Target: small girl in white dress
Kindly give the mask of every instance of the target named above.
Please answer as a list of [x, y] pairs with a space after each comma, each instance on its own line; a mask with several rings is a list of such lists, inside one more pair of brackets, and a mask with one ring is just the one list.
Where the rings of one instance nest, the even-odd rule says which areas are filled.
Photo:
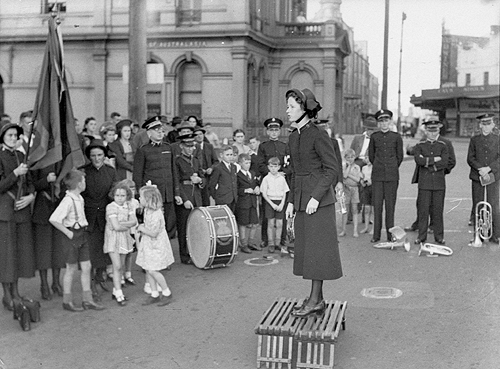
[[132, 193], [129, 187], [121, 181], [112, 188], [110, 196], [115, 200], [106, 206], [106, 221], [103, 251], [109, 254], [113, 268], [113, 299], [116, 299], [117, 303], [123, 307], [126, 303], [126, 299], [122, 291], [121, 284], [124, 264], [126, 255], [133, 251], [133, 245], [134, 241], [129, 230], [137, 224], [137, 220], [134, 208], [130, 206], [129, 202], [132, 197]]
[[[158, 306], [164, 306], [170, 303], [171, 296], [171, 292], [161, 271], [174, 263], [174, 259], [170, 242], [165, 227], [165, 223], [162, 208], [163, 201], [160, 193], [156, 186], [152, 185], [146, 185], [140, 189], [140, 196], [139, 201], [144, 210], [144, 223], [138, 226], [137, 231], [140, 235], [140, 241], [138, 244], [138, 254], [136, 260], [136, 264], [146, 270], [146, 277], [151, 287], [152, 293], [142, 305], [147, 305], [158, 303]], [[157, 284], [160, 286], [162, 294], [160, 295], [157, 289]]]

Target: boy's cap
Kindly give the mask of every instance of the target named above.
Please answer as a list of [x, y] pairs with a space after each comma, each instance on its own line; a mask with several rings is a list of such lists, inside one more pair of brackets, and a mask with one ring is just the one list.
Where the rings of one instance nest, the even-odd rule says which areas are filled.
[[159, 116], [154, 116], [150, 118], [149, 118], [143, 123], [142, 128], [149, 130], [157, 127], [162, 125], [161, 116], [157, 115]]
[[437, 132], [442, 125], [440, 121], [436, 120], [432, 120], [421, 123], [425, 126], [426, 131], [433, 132]]
[[391, 118], [393, 117], [393, 113], [389, 110], [386, 110], [382, 109], [378, 111], [377, 111], [374, 116], [377, 121], [382, 119], [383, 118], [387, 118], [385, 117]]
[[281, 128], [283, 125], [283, 121], [278, 118], [272, 117], [274, 118], [269, 118], [264, 121], [264, 126], [269, 129], [270, 128]]
[[189, 133], [191, 134], [186, 134], [178, 136], [177, 139], [180, 143], [186, 146], [191, 146], [189, 147], [195, 146], [195, 137], [193, 133]]
[[201, 131], [204, 135], [206, 132], [207, 131], [200, 126], [195, 126], [193, 130], [193, 134], [194, 133]]

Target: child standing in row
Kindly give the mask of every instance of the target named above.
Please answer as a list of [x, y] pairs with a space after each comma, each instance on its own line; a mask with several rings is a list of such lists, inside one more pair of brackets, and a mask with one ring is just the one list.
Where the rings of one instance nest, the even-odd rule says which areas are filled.
[[240, 250], [246, 253], [251, 253], [251, 250], [261, 250], [255, 241], [255, 236], [259, 220], [257, 211], [258, 199], [260, 192], [255, 172], [250, 170], [251, 162], [251, 158], [249, 154], [242, 153], [238, 157], [238, 162], [241, 168], [237, 175], [238, 197], [235, 216], [238, 224], [240, 240], [241, 241]]
[[361, 186], [360, 201], [363, 206], [364, 215], [365, 221], [365, 227], [359, 233], [371, 233], [374, 231], [370, 231], [370, 222], [372, 214], [372, 184], [371, 177], [373, 165], [372, 165], [367, 156], [364, 160], [365, 164], [361, 169], [362, 173]]
[[104, 253], [108, 253], [112, 262], [113, 270], [113, 291], [112, 296], [120, 306], [126, 306], [126, 299], [123, 293], [121, 286], [123, 275], [123, 267], [125, 263], [126, 255], [133, 251], [133, 245], [134, 241], [130, 233], [131, 228], [137, 224], [137, 220], [134, 208], [130, 204], [132, 197], [132, 190], [122, 181], [114, 185], [110, 194], [114, 201], [107, 205], [106, 210], [106, 221], [104, 243], [103, 249]]
[[[52, 214], [49, 219], [50, 223], [63, 234], [61, 241], [65, 250], [66, 266], [66, 271], [63, 278], [63, 309], [74, 312], [80, 312], [87, 309], [100, 310], [105, 309], [102, 305], [95, 303], [92, 297], [91, 287], [90, 283], [91, 279], [91, 272], [90, 253], [85, 230], [88, 225], [84, 210], [84, 200], [81, 194], [86, 189], [85, 174], [77, 170], [71, 170], [64, 178], [64, 183], [67, 188], [66, 194]], [[81, 273], [81, 281], [83, 293], [83, 298], [82, 307], [74, 305], [71, 291], [72, 287], [73, 275], [78, 269], [77, 263], [80, 263]]]
[[[162, 206], [163, 202], [161, 194], [155, 185], [146, 185], [140, 189], [140, 196], [139, 201], [144, 210], [144, 223], [138, 226], [137, 230], [141, 239], [138, 245], [138, 254], [136, 260], [136, 264], [146, 270], [146, 277], [151, 287], [152, 293], [142, 305], [148, 305], [158, 303], [158, 306], [164, 306], [170, 303], [170, 299], [172, 294], [161, 271], [174, 263], [174, 259], [170, 242], [165, 227], [164, 217], [162, 211]], [[157, 289], [157, 283], [163, 291], [161, 297]]]
[[[269, 253], [274, 253], [276, 246], [280, 245], [284, 214], [284, 207], [286, 198], [286, 194], [289, 190], [289, 187], [283, 175], [279, 173], [280, 167], [281, 167], [279, 158], [273, 157], [268, 160], [268, 165], [269, 173], [263, 178], [260, 189], [262, 195], [266, 202], [265, 206], [264, 215], [268, 221], [268, 226], [267, 230], [268, 238], [268, 249]], [[287, 255], [288, 253], [286, 246], [281, 246], [281, 256]]]
[[[362, 177], [361, 169], [354, 161], [356, 156], [354, 150], [350, 149], [345, 149], [344, 156], [345, 162], [343, 165], [343, 180], [345, 199], [346, 206], [351, 205], [353, 220], [353, 237], [358, 237], [358, 215], [359, 193], [359, 183]], [[346, 236], [347, 213], [342, 215], [342, 231], [337, 235], [341, 237]]]
[[[134, 247], [131, 253], [126, 254], [125, 261], [125, 270], [124, 277], [121, 284], [124, 285], [136, 285], [135, 281], [132, 277], [132, 257], [133, 253], [137, 250], [135, 246], [137, 243], [136, 236], [136, 232], [137, 226], [135, 226], [130, 228], [130, 233], [134, 241]], [[121, 182], [129, 187], [132, 193], [132, 198], [128, 202], [129, 206], [131, 207], [135, 214], [137, 214], [137, 210], [140, 206], [139, 201], [135, 198], [136, 194], [136, 187], [135, 182], [129, 179], [126, 179]]]

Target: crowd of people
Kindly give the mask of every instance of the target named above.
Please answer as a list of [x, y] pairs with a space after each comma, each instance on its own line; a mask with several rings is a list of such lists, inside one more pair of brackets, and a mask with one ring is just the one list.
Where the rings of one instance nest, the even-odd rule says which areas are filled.
[[[284, 122], [276, 117], [263, 121], [268, 139], [261, 143], [258, 137], [246, 139], [244, 130], [238, 129], [233, 132], [233, 144], [224, 145], [213, 131], [196, 116], [168, 119], [164, 116], [149, 117], [141, 126], [115, 112], [99, 130], [96, 118], [88, 117], [78, 133], [87, 164], [71, 171], [62, 180], [65, 190], [58, 196], [54, 190], [59, 165], [31, 171], [24, 161], [32, 125], [30, 112], [22, 113], [18, 124], [3, 120], [0, 132], [0, 234], [0, 278], [3, 288], [3, 307], [12, 311], [16, 299], [21, 299], [18, 289], [18, 278], [32, 278], [39, 270], [41, 298], [50, 301], [54, 294], [63, 297], [63, 309], [76, 312], [86, 309], [103, 310], [100, 290], [109, 291], [118, 305], [124, 306], [128, 303], [122, 287], [136, 284], [132, 274], [133, 254], [136, 263], [145, 273], [144, 291], [149, 295], [143, 305], [171, 303], [172, 293], [163, 274], [175, 262], [170, 240], [178, 237], [180, 263], [193, 265], [187, 241], [188, 218], [193, 208], [212, 205], [225, 205], [234, 213], [238, 226], [240, 252], [247, 253], [264, 250], [294, 259], [294, 273], [312, 281], [310, 296], [294, 311], [294, 315], [301, 317], [324, 309], [323, 280], [341, 278], [342, 271], [337, 238], [347, 236], [347, 221], [352, 216], [354, 238], [361, 233], [372, 233], [372, 243], [381, 241], [383, 223], [388, 241], [392, 240], [390, 229], [394, 224], [400, 166], [403, 160], [403, 142], [400, 134], [391, 129], [392, 112], [382, 109], [364, 121], [365, 132], [354, 137], [350, 147], [345, 149], [324, 120], [316, 119], [321, 106], [310, 90], [291, 89], [286, 93], [287, 111], [291, 129], [287, 143], [281, 136]], [[445, 177], [456, 165], [453, 144], [439, 135], [440, 121], [433, 120], [424, 122], [426, 136], [408, 152], [415, 158], [414, 183], [418, 183], [417, 220], [406, 230], [418, 231], [417, 243], [426, 242], [429, 229], [433, 232], [436, 244], [445, 245], [443, 213], [446, 184]], [[485, 186], [488, 200], [492, 207], [492, 242], [498, 243], [500, 232], [498, 201], [500, 170], [500, 137], [493, 131], [496, 117], [488, 114], [478, 117], [481, 133], [471, 139], [467, 158], [472, 183], [473, 207], [483, 199]], [[75, 305], [72, 292], [73, 277], [79, 266], [81, 270], [82, 305]], [[343, 201], [349, 211], [343, 214], [339, 233], [337, 233], [335, 199]], [[294, 243], [286, 238], [291, 225], [294, 230]], [[364, 227], [358, 232], [360, 211]], [[48, 270], [52, 270], [52, 285], [48, 280]], [[260, 243], [255, 235], [261, 225]], [[61, 286], [61, 269], [65, 270]], [[112, 280], [112, 291], [107, 285]]]

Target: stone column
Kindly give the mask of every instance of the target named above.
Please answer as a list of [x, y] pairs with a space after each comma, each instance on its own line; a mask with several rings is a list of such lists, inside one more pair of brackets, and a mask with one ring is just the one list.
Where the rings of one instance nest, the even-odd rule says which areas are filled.
[[247, 65], [248, 51], [244, 45], [233, 46], [231, 53], [232, 57], [232, 75], [231, 108], [230, 108], [232, 120], [232, 129], [243, 129], [243, 123], [246, 118], [247, 106], [247, 95], [248, 91], [247, 76]]
[[93, 71], [94, 83], [94, 113], [98, 123], [100, 125], [106, 121], [106, 102], [107, 98], [106, 91], [106, 69], [107, 51], [104, 43], [95, 45], [93, 54], [93, 58], [94, 66]]

